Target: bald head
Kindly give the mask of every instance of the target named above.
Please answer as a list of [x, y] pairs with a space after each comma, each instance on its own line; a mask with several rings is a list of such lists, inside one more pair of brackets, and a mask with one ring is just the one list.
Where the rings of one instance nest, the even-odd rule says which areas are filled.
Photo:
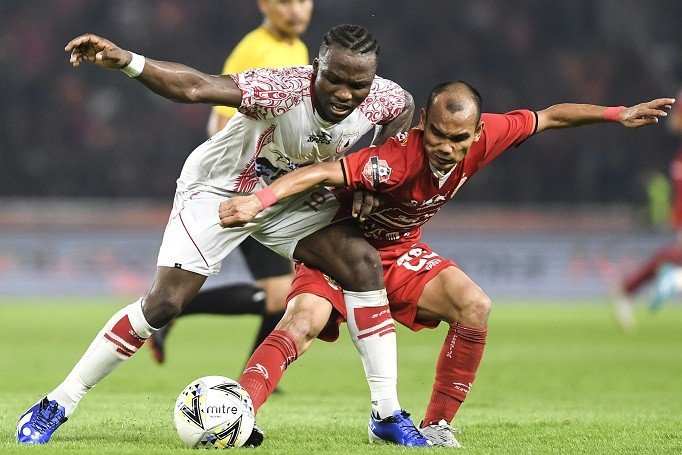
[[450, 81], [441, 83], [433, 88], [429, 96], [426, 108], [427, 114], [433, 108], [441, 109], [452, 114], [458, 113], [463, 116], [468, 116], [473, 112], [476, 124], [480, 121], [481, 112], [482, 98], [478, 91], [468, 83], [461, 81]]

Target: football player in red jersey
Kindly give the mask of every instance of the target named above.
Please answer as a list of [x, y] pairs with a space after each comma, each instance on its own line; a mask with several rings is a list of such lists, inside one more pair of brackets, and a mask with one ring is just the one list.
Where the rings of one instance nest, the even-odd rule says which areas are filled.
[[[421, 227], [478, 171], [507, 149], [544, 130], [611, 121], [633, 128], [657, 122], [674, 103], [675, 99], [663, 98], [629, 107], [605, 107], [582, 104], [559, 104], [540, 111], [518, 110], [503, 114], [481, 114], [481, 97], [474, 88], [461, 81], [442, 83], [433, 89], [426, 108], [421, 111], [419, 126], [377, 147], [366, 148], [346, 157], [340, 162], [318, 163], [288, 174], [258, 193], [233, 198], [220, 204], [221, 225], [232, 226], [248, 222], [269, 204], [320, 184], [353, 189], [362, 188], [382, 192], [386, 197], [375, 212], [358, 214], [363, 231], [380, 253], [393, 318], [415, 331], [447, 322], [450, 327], [437, 363], [435, 383], [421, 428], [434, 445], [460, 447], [449, 425], [469, 391], [482, 357], [491, 302], [487, 295], [453, 262], [440, 256], [421, 241]], [[362, 327], [378, 327], [377, 321], [389, 315], [367, 311], [346, 314], [340, 287], [320, 272], [298, 264], [287, 311], [276, 329], [288, 332], [297, 341], [299, 357], [316, 337], [330, 341], [338, 337], [338, 323], [351, 318], [361, 331], [359, 336], [374, 334], [375, 330], [363, 332]], [[239, 382], [251, 393], [256, 408], [263, 403], [281, 375], [266, 377], [258, 370], [282, 356], [272, 352], [267, 339], [253, 354]], [[370, 440], [381, 439], [378, 422], [371, 420], [369, 430]], [[342, 205], [352, 206], [352, 192], [343, 190], [338, 196]], [[385, 334], [395, 330], [391, 324], [378, 328]], [[290, 362], [286, 359], [271, 366], [285, 367]]]
[[[673, 191], [673, 199], [671, 209], [671, 226], [676, 232], [677, 238], [675, 243], [665, 246], [658, 251], [645, 263], [624, 279], [612, 301], [618, 323], [626, 331], [632, 329], [636, 322], [631, 299], [642, 287], [656, 278], [651, 306], [651, 310], [657, 310], [663, 302], [674, 294], [682, 292], [682, 144], [681, 142], [670, 168], [670, 175]], [[682, 138], [682, 105], [677, 103], [667, 123], [670, 131], [675, 135]], [[682, 95], [680, 90], [678, 97]]]

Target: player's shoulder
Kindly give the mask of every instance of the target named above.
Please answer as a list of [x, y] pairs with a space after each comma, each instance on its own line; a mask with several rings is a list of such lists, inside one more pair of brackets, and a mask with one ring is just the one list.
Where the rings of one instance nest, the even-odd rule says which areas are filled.
[[260, 120], [276, 117], [285, 113], [300, 105], [303, 99], [310, 97], [310, 87], [312, 75], [312, 66], [305, 66], [278, 68], [255, 68], [232, 76], [242, 93], [242, 101], [239, 111], [248, 117]]
[[537, 114], [531, 110], [525, 109], [517, 109], [503, 114], [495, 113], [482, 113], [481, 120], [484, 124], [482, 134], [483, 138], [493, 135], [506, 134], [510, 131], [524, 131], [528, 135], [532, 135], [537, 126]]
[[257, 86], [262, 90], [285, 90], [289, 92], [294, 91], [309, 91], [312, 78], [312, 65], [297, 66], [276, 68], [253, 68], [236, 75], [237, 83], [240, 84], [249, 83]]
[[527, 109], [519, 109], [511, 111], [504, 113], [487, 113], [485, 112], [481, 114], [481, 120], [487, 125], [486, 121], [492, 124], [499, 123], [497, 122], [513, 119], [530, 119], [534, 117], [534, 112]]
[[404, 90], [397, 83], [379, 76], [375, 76], [369, 93], [367, 97], [357, 108], [366, 116], [368, 120], [374, 124], [387, 122], [398, 116], [405, 107], [405, 97]]
[[423, 149], [421, 139], [423, 132], [419, 129], [415, 127], [408, 131], [402, 132], [397, 134], [387, 141], [384, 145], [380, 146], [382, 152], [382, 156], [388, 158], [391, 163], [398, 164], [408, 170], [414, 162], [419, 162]]
[[423, 131], [416, 127], [412, 128], [412, 129], [398, 133], [391, 138], [392, 144], [393, 146], [411, 150], [419, 150], [421, 143], [421, 138], [423, 135]]

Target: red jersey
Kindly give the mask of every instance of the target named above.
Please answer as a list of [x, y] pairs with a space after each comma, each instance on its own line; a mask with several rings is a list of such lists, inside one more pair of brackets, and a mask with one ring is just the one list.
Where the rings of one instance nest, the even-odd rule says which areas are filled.
[[[389, 197], [376, 212], [371, 214], [361, 225], [366, 236], [373, 240], [373, 244], [378, 247], [399, 242], [418, 242], [421, 236], [421, 226], [438, 212], [477, 171], [487, 165], [502, 152], [512, 146], [517, 146], [535, 132], [537, 122], [535, 113], [527, 110], [518, 110], [503, 114], [481, 114], [484, 125], [479, 141], [475, 142], [463, 160], [442, 178], [438, 178], [431, 169], [422, 142], [423, 131], [416, 129], [398, 135], [380, 146], [365, 148], [342, 159], [342, 163], [347, 189], [358, 189], [379, 190]], [[338, 195], [343, 206], [351, 206], [353, 196], [351, 191], [343, 191]]]

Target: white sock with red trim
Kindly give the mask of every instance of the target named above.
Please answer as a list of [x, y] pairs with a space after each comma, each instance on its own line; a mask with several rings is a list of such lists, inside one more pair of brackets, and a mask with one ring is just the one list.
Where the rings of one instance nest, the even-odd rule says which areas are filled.
[[375, 417], [384, 418], [401, 409], [397, 394], [397, 354], [395, 328], [388, 304], [386, 289], [376, 291], [360, 292], [343, 291], [347, 314], [347, 325], [352, 339], [362, 358], [363, 365], [370, 390], [372, 405], [372, 410]]
[[142, 312], [142, 299], [125, 307], [112, 316], [95, 338], [82, 357], [61, 384], [47, 396], [49, 400], [55, 400], [66, 409], [66, 416], [70, 415], [87, 392], [109, 374], [122, 362], [134, 354], [151, 334], [157, 330], [148, 324]]

